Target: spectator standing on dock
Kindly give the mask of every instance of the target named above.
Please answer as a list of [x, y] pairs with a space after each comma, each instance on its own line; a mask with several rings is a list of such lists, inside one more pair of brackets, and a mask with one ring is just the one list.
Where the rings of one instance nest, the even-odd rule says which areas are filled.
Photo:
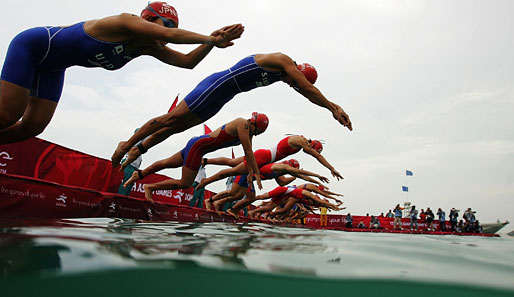
[[204, 197], [205, 193], [205, 188], [202, 188], [196, 189], [196, 187], [202, 179], [206, 177], [206, 174], [205, 165], [201, 165], [196, 176], [192, 186], [194, 189], [193, 193], [193, 197], [191, 201], [189, 206], [194, 207], [202, 208], [203, 206]]
[[[129, 196], [131, 191], [134, 184], [134, 183], [129, 184], [127, 187], [124, 187], [125, 182], [129, 180], [134, 172], [140, 168], [142, 161], [142, 156], [139, 156], [138, 158], [131, 163], [123, 170], [124, 174], [124, 176], [117, 193], [122, 195]], [[138, 128], [133, 132], [135, 133], [137, 132], [139, 128]], [[127, 156], [126, 154], [123, 160], [126, 160]]]
[[346, 217], [345, 218], [345, 227], [348, 228], [353, 228], [353, 219], [351, 215], [351, 213], [348, 213]]
[[422, 224], [426, 222], [426, 214], [424, 210], [425, 209], [421, 209], [421, 211], [419, 213], [419, 217], [420, 221], [418, 221]]
[[410, 217], [410, 229], [413, 230], [413, 226], [415, 225], [416, 226], [416, 230], [418, 230], [418, 210], [416, 210], [414, 204], [411, 208], [409, 215]]
[[430, 207], [428, 207], [425, 213], [426, 216], [427, 228], [428, 231], [434, 231], [433, 224], [433, 223], [435, 216]]
[[464, 228], [465, 232], [472, 232], [473, 226], [474, 224], [476, 219], [474, 213], [476, 212], [469, 208], [464, 212], [463, 216], [464, 222]]
[[387, 218], [394, 218], [394, 215], [390, 209], [389, 211], [386, 215]]
[[452, 232], [455, 232], [457, 228], [458, 216], [458, 210], [454, 209], [456, 208], [451, 208], [449, 216], [451, 225]]
[[357, 227], [358, 228], [362, 229], [366, 229], [365, 224], [364, 225], [363, 221], [360, 221]]
[[440, 231], [446, 232], [446, 228], [445, 221], [446, 223], [445, 213], [440, 207], [437, 212], [437, 214], [439, 218], [440, 227]]
[[[327, 226], [327, 211], [328, 211], [327, 207], [322, 206], [321, 208], [320, 206], [320, 226]], [[328, 202], [328, 200], [324, 199], [322, 200], [324, 200]]]
[[401, 230], [403, 229], [401, 223], [402, 216], [402, 212], [403, 208], [400, 207], [400, 203], [399, 205], [398, 203], [394, 209], [394, 229], [398, 229]]

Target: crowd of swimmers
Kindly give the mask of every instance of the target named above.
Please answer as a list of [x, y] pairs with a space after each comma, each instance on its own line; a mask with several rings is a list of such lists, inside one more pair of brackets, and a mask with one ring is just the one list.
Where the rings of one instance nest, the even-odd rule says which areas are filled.
[[[139, 16], [127, 13], [94, 20], [83, 21], [69, 26], [47, 26], [28, 29], [16, 35], [10, 43], [2, 69], [0, 88], [0, 144], [18, 142], [40, 134], [51, 121], [63, 91], [65, 71], [71, 66], [98, 67], [116, 71], [135, 58], [145, 55], [151, 56], [171, 66], [192, 69], [205, 58], [214, 47], [225, 48], [234, 45], [234, 41], [242, 36], [245, 27], [241, 24], [229, 25], [213, 31], [210, 35], [204, 35], [179, 28], [178, 14], [174, 7], [164, 2], [150, 2]], [[290, 135], [279, 141], [269, 149], [254, 149], [252, 139], [267, 130], [271, 120], [265, 113], [255, 112], [250, 115], [226, 119], [225, 124], [208, 134], [192, 137], [180, 151], [141, 170], [133, 171], [125, 186], [165, 168], [182, 168], [181, 177], [145, 185], [145, 197], [153, 204], [152, 191], [164, 189], [182, 189], [191, 187], [201, 167], [207, 164], [225, 165], [230, 167], [202, 180], [195, 187], [200, 189], [215, 181], [234, 176], [231, 188], [206, 201], [206, 205], [220, 212], [228, 202], [233, 204], [225, 211], [236, 218], [241, 210], [259, 200], [267, 201], [247, 212], [252, 217], [264, 216], [273, 220], [285, 220], [301, 217], [319, 206], [340, 211], [342, 202], [337, 198], [340, 194], [329, 191], [326, 185], [328, 178], [312, 171], [301, 169], [298, 160], [288, 158], [300, 151], [312, 156], [338, 180], [343, 178], [333, 165], [321, 155], [323, 148], [321, 141], [299, 135]], [[236, 95], [279, 82], [286, 83], [294, 91], [312, 103], [329, 111], [334, 119], [349, 130], [353, 130], [349, 116], [339, 105], [331, 101], [314, 85], [318, 76], [316, 69], [308, 63], [297, 63], [284, 52], [251, 54], [208, 75], [171, 110], [147, 121], [128, 139], [119, 143], [111, 157], [112, 166], [124, 168], [152, 148], [173, 135], [187, 130], [212, 118]], [[213, 151], [241, 144], [245, 156], [233, 159], [218, 158], [206, 159], [205, 155]], [[167, 43], [178, 44], [199, 44], [190, 52], [185, 54], [167, 47]], [[264, 190], [261, 180], [275, 179], [278, 187]], [[291, 185], [296, 178], [302, 179], [308, 183]], [[263, 192], [257, 196], [256, 189]]]

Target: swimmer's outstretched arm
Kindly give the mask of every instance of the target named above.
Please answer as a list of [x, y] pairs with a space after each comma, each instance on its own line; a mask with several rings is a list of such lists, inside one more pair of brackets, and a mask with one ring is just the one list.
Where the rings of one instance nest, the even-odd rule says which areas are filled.
[[319, 189], [318, 187], [313, 184], [305, 184], [304, 190], [305, 189], [314, 192], [325, 197], [329, 199], [331, 199], [339, 203], [339, 205], [343, 203], [342, 201], [334, 197], [327, 191]]
[[158, 24], [151, 22], [132, 14], [127, 13], [123, 13], [119, 15], [96, 20], [94, 30], [102, 32], [99, 34], [94, 34], [94, 36], [98, 36], [102, 34], [114, 34], [115, 29], [118, 36], [124, 34], [130, 36], [142, 37], [151, 40], [160, 40], [168, 43], [181, 44], [202, 44], [213, 45], [217, 47], [224, 48], [233, 45], [232, 40], [239, 38], [242, 34], [245, 28], [240, 24], [236, 24], [224, 27], [215, 31], [218, 34], [209, 36], [178, 28], [168, 28]]
[[[327, 183], [329, 182], [328, 178], [325, 177], [313, 172], [308, 171], [303, 169], [299, 169], [289, 166], [285, 164], [277, 164], [273, 166], [273, 169], [280, 172], [284, 172], [296, 177], [304, 179], [305, 176], [312, 176], [317, 178], [321, 181]], [[319, 182], [313, 181], [317, 184]]]
[[340, 106], [330, 101], [322, 94], [320, 90], [310, 83], [296, 66], [295, 62], [287, 55], [280, 53], [266, 55], [259, 64], [260, 66], [269, 67], [283, 70], [289, 78], [285, 82], [291, 85], [296, 90], [311, 102], [330, 111], [335, 119], [341, 124], [345, 126], [351, 131], [353, 130], [351, 122], [349, 117]]
[[302, 139], [297, 142], [294, 143], [302, 147], [303, 151], [317, 159], [321, 164], [331, 171], [332, 176], [336, 177], [338, 180], [343, 178], [341, 174], [319, 153], [314, 149], [311, 146], [305, 138]]
[[[147, 54], [156, 58], [165, 63], [179, 67], [189, 69], [195, 68], [208, 54], [213, 48], [215, 44], [212, 38], [209, 44], [209, 39], [203, 43], [208, 43], [199, 46], [187, 54], [184, 54], [167, 47], [160, 49], [150, 49]], [[213, 32], [210, 36], [220, 39], [221, 34], [222, 35], [231, 40], [240, 37], [244, 28], [239, 24], [236, 25], [228, 26]]]
[[338, 210], [338, 206], [323, 200], [319, 198], [315, 195], [306, 190], [305, 190], [301, 192], [304, 196], [312, 200], [317, 204], [334, 210]]
[[262, 184], [259, 169], [253, 152], [250, 132], [249, 121], [244, 119], [245, 122], [238, 125], [237, 130], [240, 142], [243, 147], [244, 152], [247, 162], [248, 172], [247, 181], [250, 186], [253, 180], [254, 174], [259, 189], [262, 189]]

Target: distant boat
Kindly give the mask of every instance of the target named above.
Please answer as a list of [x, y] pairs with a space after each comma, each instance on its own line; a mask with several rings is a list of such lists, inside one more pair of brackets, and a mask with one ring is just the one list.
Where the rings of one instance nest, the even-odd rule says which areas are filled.
[[483, 232], [483, 233], [494, 234], [498, 232], [501, 229], [508, 224], [509, 224], [509, 221], [501, 222], [499, 220], [495, 223], [488, 223], [482, 224]]

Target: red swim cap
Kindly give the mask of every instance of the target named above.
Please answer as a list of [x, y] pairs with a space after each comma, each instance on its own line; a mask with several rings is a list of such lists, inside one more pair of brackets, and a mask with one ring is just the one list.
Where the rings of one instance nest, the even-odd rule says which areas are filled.
[[269, 119], [268, 118], [265, 114], [261, 113], [253, 112], [250, 121], [256, 125], [256, 130], [255, 135], [258, 135], [264, 132], [267, 128], [269, 123]]
[[284, 163], [290, 166], [298, 169], [299, 167], [300, 169], [300, 165], [298, 160], [294, 159], [290, 159], [283, 162]]
[[321, 153], [323, 149], [323, 146], [321, 142], [317, 140], [311, 140], [310, 144], [313, 149], [315, 150], [319, 153]]
[[170, 5], [165, 2], [156, 2], [158, 1], [149, 3], [141, 13], [140, 17], [144, 18], [148, 16], [153, 17], [157, 17], [161, 16], [163, 18], [172, 20], [175, 24], [175, 28], [178, 28], [179, 21], [177, 12], [174, 7]]
[[318, 75], [316, 69], [311, 65], [307, 63], [305, 63], [297, 65], [297, 67], [304, 75], [311, 84], [313, 84], [316, 82]]

